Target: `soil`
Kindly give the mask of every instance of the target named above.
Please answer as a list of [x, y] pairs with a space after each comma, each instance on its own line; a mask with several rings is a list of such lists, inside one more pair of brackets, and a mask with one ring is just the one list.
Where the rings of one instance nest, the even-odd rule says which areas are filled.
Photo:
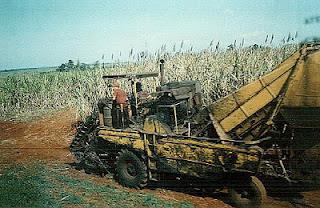
[[65, 110], [56, 113], [49, 117], [39, 119], [29, 122], [16, 122], [0, 121], [0, 141], [1, 155], [0, 162], [1, 166], [17, 162], [23, 163], [28, 162], [35, 160], [48, 161], [58, 161], [65, 162], [72, 161], [72, 157], [68, 149], [69, 144], [75, 132], [74, 124], [76, 123], [76, 114], [71, 110]]
[[[68, 147], [76, 131], [75, 127], [77, 122], [74, 110], [63, 110], [47, 117], [27, 122], [16, 122], [0, 121], [0, 172], [6, 167], [15, 163], [32, 163], [41, 161], [49, 165], [54, 163], [54, 167], [60, 167], [66, 170], [71, 177], [81, 178], [103, 184], [110, 184], [120, 189], [124, 189], [131, 192], [140, 192], [149, 193], [170, 201], [186, 201], [191, 203], [197, 207], [217, 207], [226, 208], [233, 207], [228, 204], [225, 190], [218, 193], [210, 193], [200, 190], [192, 189], [188, 190], [184, 189], [180, 190], [163, 188], [158, 188], [138, 190], [125, 188], [119, 185], [111, 177], [102, 177], [95, 175], [87, 174], [83, 171], [76, 170], [70, 165], [76, 160], [69, 151]], [[302, 199], [296, 199], [274, 196], [268, 198], [264, 206], [265, 207], [285, 208], [290, 207], [320, 207], [320, 190], [302, 193]]]

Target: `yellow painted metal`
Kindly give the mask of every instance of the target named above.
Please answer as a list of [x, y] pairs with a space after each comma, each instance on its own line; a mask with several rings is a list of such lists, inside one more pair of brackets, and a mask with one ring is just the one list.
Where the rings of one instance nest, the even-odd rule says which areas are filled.
[[[231, 169], [240, 169], [252, 171], [254, 172], [257, 168], [259, 164], [260, 154], [257, 150], [250, 150], [226, 144], [218, 144], [206, 141], [199, 141], [191, 139], [178, 139], [174, 137], [167, 137], [160, 140], [162, 142], [157, 145], [157, 155], [166, 159], [169, 160], [169, 165], [173, 168], [177, 169], [181, 173], [196, 176], [206, 171], [209, 171], [208, 167], [213, 167], [215, 168], [210, 170], [210, 171], [219, 173], [225, 170], [224, 168], [230, 166]], [[234, 161], [228, 161], [230, 154], [236, 155]], [[250, 167], [246, 166], [250, 163]], [[182, 163], [183, 160], [183, 165], [178, 165]]]
[[145, 145], [143, 140], [141, 137], [139, 132], [132, 130], [129, 129], [125, 131], [121, 131], [113, 129], [101, 128], [99, 131], [99, 137], [107, 141], [118, 145], [122, 145], [129, 146], [138, 150], [142, 150], [146, 149], [144, 147]]
[[300, 60], [296, 67], [297, 69], [294, 74], [292, 80], [289, 85], [286, 95], [283, 101], [283, 107], [320, 107], [320, 51], [317, 51], [307, 56], [304, 60]]
[[[255, 81], [243, 87], [231, 94], [217, 101], [208, 107], [212, 121], [215, 127], [219, 126], [219, 135], [224, 135], [223, 138], [226, 139], [231, 133], [241, 139], [248, 140], [257, 139], [255, 137], [265, 131], [272, 122], [272, 120], [277, 113], [282, 110], [284, 115], [288, 115], [292, 114], [292, 108], [300, 117], [295, 119], [301, 119], [305, 113], [308, 117], [304, 119], [313, 119], [310, 114], [316, 113], [320, 115], [320, 56], [319, 45], [310, 47], [304, 46], [288, 58], [271, 72]], [[318, 122], [320, 127], [320, 119], [312, 121]], [[289, 109], [289, 111], [283, 111], [282, 109]], [[269, 119], [269, 123], [265, 123]]]
[[170, 127], [163, 123], [162, 123], [157, 119], [153, 117], [147, 117], [145, 120], [143, 128], [144, 131], [153, 134], [151, 133], [166, 134], [172, 133], [170, 129]]
[[125, 130], [120, 130], [108, 128], [100, 128], [99, 133], [99, 135], [114, 136], [125, 137], [136, 138], [140, 138], [140, 135], [138, 131], [135, 131], [131, 129]]
[[305, 48], [307, 55], [299, 61], [296, 67], [295, 73], [293, 74], [284, 97], [283, 101], [280, 106], [279, 111], [284, 118], [289, 124], [291, 126], [295, 128], [313, 128], [320, 129], [320, 50], [319, 52], [320, 47], [319, 45], [316, 51], [315, 48]]
[[[177, 171], [181, 173], [197, 176], [205, 175], [214, 172], [220, 173], [225, 171], [229, 168], [235, 170], [241, 170], [255, 172], [258, 167], [261, 155], [261, 152], [254, 149], [243, 148], [228, 144], [221, 144], [189, 137], [184, 137], [184, 138], [174, 135], [164, 135], [156, 131], [148, 132], [146, 131], [158, 130], [167, 133], [165, 125], [154, 119], [149, 119], [145, 126], [145, 131], [141, 132], [128, 129], [123, 131], [115, 130], [117, 129], [100, 128], [98, 133], [99, 137], [115, 145], [119, 145], [143, 152], [150, 158], [158, 158], [157, 161], [162, 159], [166, 162], [160, 163], [173, 172]], [[161, 168], [161, 166], [149, 163], [153, 169]], [[234, 155], [235, 159], [229, 162], [230, 153]]]
[[209, 106], [209, 110], [213, 117], [218, 121], [225, 132], [228, 133], [251, 116], [256, 113], [267, 105], [275, 99], [279, 94], [283, 86], [286, 82], [290, 74], [296, 63], [300, 57], [300, 50], [286, 60], [270, 73], [251, 83], [243, 87], [231, 94], [221, 99]]

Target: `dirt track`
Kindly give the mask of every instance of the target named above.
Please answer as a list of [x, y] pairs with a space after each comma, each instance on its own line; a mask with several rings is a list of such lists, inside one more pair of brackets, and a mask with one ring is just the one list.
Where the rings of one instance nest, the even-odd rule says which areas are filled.
[[10, 164], [14, 162], [26, 162], [34, 160], [59, 161], [64, 162], [73, 160], [67, 149], [75, 131], [75, 130], [72, 126], [75, 122], [75, 114], [70, 110], [59, 112], [50, 117], [30, 122], [0, 122], [0, 139], [1, 157], [0, 161], [1, 165]]
[[[0, 171], [9, 165], [15, 163], [31, 163], [37, 161], [43, 161], [48, 164], [52, 164], [64, 166], [75, 161], [68, 149], [69, 144], [75, 132], [74, 124], [78, 121], [75, 120], [76, 117], [74, 112], [70, 110], [66, 110], [57, 113], [49, 117], [40, 119], [30, 122], [0, 122], [0, 149], [1, 153], [0, 164]], [[232, 207], [224, 202], [226, 198], [224, 193], [212, 194], [201, 194], [201, 191], [183, 190], [176, 190], [174, 191], [162, 188], [155, 189], [145, 189], [143, 192], [151, 193], [167, 200], [178, 201], [188, 201], [198, 207]], [[114, 180], [93, 175], [86, 174], [82, 171], [76, 170], [70, 167], [68, 171], [71, 176], [88, 180], [94, 181], [98, 183], [109, 183], [120, 189], [125, 189], [128, 191], [136, 192], [138, 190], [127, 189], [118, 185]], [[298, 203], [293, 204], [287, 201], [281, 201], [283, 198], [277, 200], [269, 198], [265, 207], [275, 207], [279, 208], [292, 207], [306, 207]], [[320, 191], [303, 193], [303, 195], [308, 203], [314, 207], [320, 207]]]

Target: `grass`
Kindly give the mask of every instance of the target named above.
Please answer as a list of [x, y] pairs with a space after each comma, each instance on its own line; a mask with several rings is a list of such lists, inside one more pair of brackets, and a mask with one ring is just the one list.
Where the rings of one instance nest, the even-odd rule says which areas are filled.
[[[203, 98], [206, 105], [222, 97], [268, 72], [299, 48], [297, 44], [285, 44], [276, 46], [244, 47], [239, 46], [232, 49], [224, 49], [216, 48], [211, 45], [206, 49], [196, 52], [191, 49], [182, 49], [169, 52], [164, 47], [155, 54], [140, 53], [139, 56], [131, 57], [132, 61], [125, 64], [114, 65], [114, 68], [108, 69], [82, 70], [75, 70], [67, 72], [30, 73], [20, 74], [13, 76], [1, 77], [0, 82], [0, 119], [4, 120], [9, 119], [19, 119], [23, 114], [25, 118], [37, 112], [44, 112], [48, 110], [58, 110], [62, 108], [69, 107], [76, 109], [79, 117], [83, 118], [92, 111], [98, 100], [110, 92], [102, 78], [103, 75], [115, 73], [130, 73], [158, 71], [160, 58], [165, 58], [166, 81], [197, 80], [202, 83]], [[154, 91], [159, 82], [151, 77], [142, 81], [144, 88], [150, 91]], [[127, 82], [122, 82], [123, 88], [128, 88]]]
[[[169, 208], [173, 207], [190, 208], [194, 206], [190, 203], [184, 202], [172, 202], [161, 199], [154, 196], [150, 194], [130, 192], [119, 189], [109, 185], [98, 185], [93, 183], [89, 181], [76, 179], [69, 176], [63, 175], [58, 175], [56, 178], [58, 181], [66, 185], [68, 187], [75, 188], [78, 190], [73, 190], [80, 194], [85, 198], [89, 199], [98, 193], [99, 197], [103, 199], [106, 207], [122, 208], [123, 207], [133, 208], [136, 207], [149, 207], [158, 208], [165, 207]], [[90, 205], [90, 201], [89, 203], [86, 205]]]
[[0, 201], [1, 207], [60, 207], [56, 200], [50, 195], [49, 190], [54, 188], [53, 184], [47, 181], [42, 171], [40, 171], [39, 167], [26, 168], [22, 166], [14, 166], [4, 172], [2, 176], [0, 176]]
[[192, 204], [185, 202], [173, 202], [161, 199], [152, 195], [139, 192], [130, 192], [123, 189], [119, 189], [110, 185], [105, 185], [97, 184], [90, 180], [86, 179], [72, 178], [67, 172], [50, 169], [44, 165], [38, 165], [28, 165], [24, 166], [20, 165], [11, 166], [4, 171], [0, 177], [0, 203], [1, 207], [64, 207], [72, 206], [87, 207], [109, 207], [120, 208], [124, 207], [131, 208], [138, 207], [169, 208], [173, 207], [188, 208], [194, 207]]

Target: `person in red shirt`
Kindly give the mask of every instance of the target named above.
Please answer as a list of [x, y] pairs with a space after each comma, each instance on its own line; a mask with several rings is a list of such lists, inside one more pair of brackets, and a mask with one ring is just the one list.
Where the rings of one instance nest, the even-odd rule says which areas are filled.
[[120, 88], [120, 85], [118, 81], [116, 79], [113, 83], [113, 100], [115, 100], [117, 104], [121, 104], [126, 105], [128, 101], [128, 98], [126, 92]]
[[117, 118], [115, 119], [116, 121], [114, 125], [115, 128], [124, 128], [128, 127], [129, 121], [128, 123], [129, 119], [128, 98], [126, 92], [120, 88], [120, 83], [117, 81], [119, 80], [113, 80], [112, 86], [113, 90], [113, 98], [114, 102], [116, 105], [115, 107], [117, 112], [116, 115]]

